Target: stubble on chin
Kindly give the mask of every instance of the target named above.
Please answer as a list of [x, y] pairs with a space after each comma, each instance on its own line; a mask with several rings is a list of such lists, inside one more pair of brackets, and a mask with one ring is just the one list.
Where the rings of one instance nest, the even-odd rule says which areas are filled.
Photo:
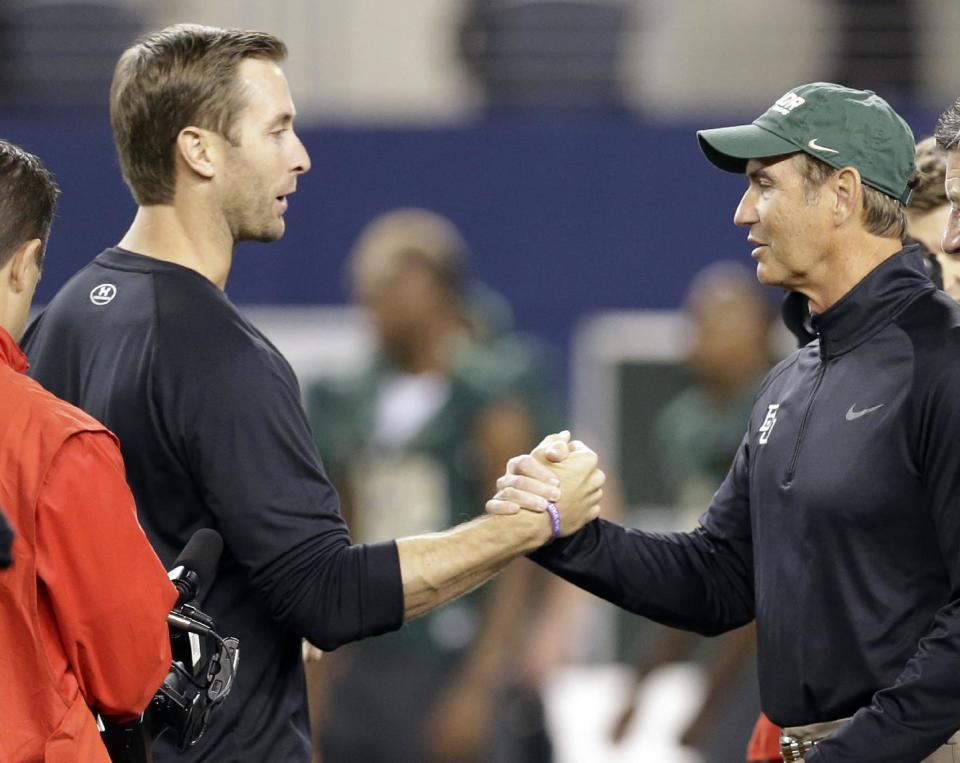
[[262, 243], [271, 243], [280, 240], [283, 236], [285, 232], [285, 221], [281, 218], [277, 220], [264, 221], [257, 225], [246, 225], [241, 227], [237, 239], [239, 241], [254, 241]]

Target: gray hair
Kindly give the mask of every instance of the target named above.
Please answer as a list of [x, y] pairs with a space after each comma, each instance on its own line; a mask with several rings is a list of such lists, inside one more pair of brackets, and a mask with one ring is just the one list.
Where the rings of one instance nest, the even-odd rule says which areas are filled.
[[938, 145], [946, 151], [960, 150], [960, 99], [959, 99], [939, 116], [936, 126], [934, 136]]

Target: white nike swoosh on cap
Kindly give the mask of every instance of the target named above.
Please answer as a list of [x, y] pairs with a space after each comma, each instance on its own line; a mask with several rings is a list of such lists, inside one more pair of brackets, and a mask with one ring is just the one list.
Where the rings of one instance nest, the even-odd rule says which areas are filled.
[[819, 151], [832, 153], [836, 154], [841, 153], [837, 150], [833, 149], [819, 145], [816, 138], [810, 140], [807, 144], [809, 148]]

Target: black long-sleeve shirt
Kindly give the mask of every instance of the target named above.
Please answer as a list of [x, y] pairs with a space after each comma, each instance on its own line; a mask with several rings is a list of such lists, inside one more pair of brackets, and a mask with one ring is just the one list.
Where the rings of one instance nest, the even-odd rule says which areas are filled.
[[777, 724], [791, 726], [854, 716], [852, 722], [804, 758], [809, 762], [857, 761], [904, 763], [923, 759], [960, 728], [960, 307], [929, 282], [915, 247], [886, 260], [838, 302], [814, 320], [820, 338], [786, 359], [768, 375], [758, 394], [746, 434], [729, 473], [694, 533], [669, 535], [642, 534], [601, 520], [533, 555], [539, 563], [616, 604], [669, 625], [715, 635], [757, 618], [762, 709]]
[[169, 566], [197, 528], [210, 526], [221, 533], [226, 544], [216, 580], [201, 607], [214, 617], [219, 633], [240, 638], [240, 666], [234, 689], [201, 742], [185, 756], [176, 755], [169, 743], [155, 746], [156, 759], [228, 761], [311, 760], [300, 643], [301, 635], [323, 649], [400, 627], [403, 616], [403, 598], [396, 544], [352, 545], [333, 489], [316, 454], [292, 369], [272, 344], [243, 317], [216, 286], [193, 270], [114, 248], [104, 252], [69, 281], [29, 329], [24, 341], [33, 376], [50, 390], [104, 422], [119, 438], [141, 522], [162, 561]]

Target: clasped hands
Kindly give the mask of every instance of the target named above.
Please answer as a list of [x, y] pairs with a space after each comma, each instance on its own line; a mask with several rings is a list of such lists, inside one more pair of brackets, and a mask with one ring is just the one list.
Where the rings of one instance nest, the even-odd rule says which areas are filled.
[[568, 536], [599, 516], [605, 475], [598, 467], [598, 458], [596, 453], [579, 440], [572, 440], [569, 431], [549, 435], [529, 454], [514, 457], [508, 461], [506, 473], [497, 481], [497, 492], [486, 504], [486, 512], [492, 514], [515, 514], [522, 510], [546, 513], [548, 502], [554, 502], [560, 513], [560, 537]]

